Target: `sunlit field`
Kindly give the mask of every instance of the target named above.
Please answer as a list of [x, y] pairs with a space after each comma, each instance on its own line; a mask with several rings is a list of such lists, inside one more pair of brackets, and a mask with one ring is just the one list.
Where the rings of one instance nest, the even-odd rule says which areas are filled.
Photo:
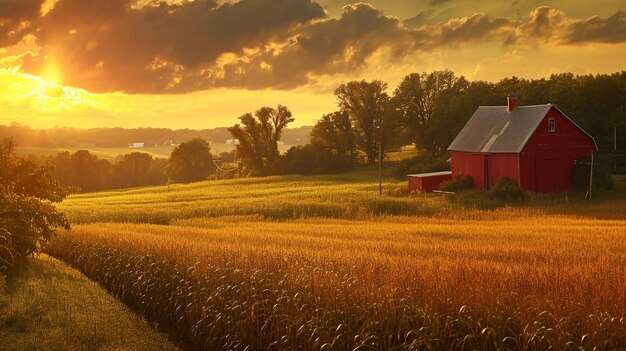
[[[213, 216], [256, 214], [272, 218], [295, 218], [316, 216], [333, 217], [353, 217], [359, 213], [366, 214], [375, 213], [405, 214], [414, 213], [431, 214], [439, 204], [427, 199], [417, 200], [408, 197], [378, 196], [378, 186], [372, 182], [359, 181], [352, 183], [350, 179], [341, 180], [342, 175], [334, 176], [304, 177], [299, 176], [271, 177], [260, 179], [245, 179], [205, 182], [183, 185], [176, 184], [171, 186], [75, 195], [63, 202], [61, 208], [74, 223], [81, 223], [97, 221], [118, 222], [137, 222], [167, 224], [173, 219]], [[388, 180], [385, 184], [385, 189], [393, 189], [405, 183], [395, 180]]]
[[527, 202], [513, 206], [492, 203], [479, 191], [457, 196], [405, 194], [405, 181], [392, 178], [387, 169], [383, 177], [383, 196], [378, 195], [375, 170], [363, 170], [344, 174], [308, 177], [296, 176], [228, 180], [77, 195], [70, 196], [60, 207], [75, 224], [70, 234], [60, 235], [48, 252], [75, 267], [169, 332], [175, 339], [192, 349], [254, 350], [267, 349], [331, 350], [468, 349], [624, 349], [626, 345], [626, 206], [623, 182], [612, 193], [598, 193], [594, 200], [585, 200], [582, 194], [532, 195]]
[[141, 313], [158, 322], [190, 347], [227, 350], [262, 349], [336, 350], [357, 349], [561, 349], [623, 349], [626, 345], [626, 234], [623, 220], [578, 219], [567, 216], [520, 215], [519, 210], [505, 209], [491, 213], [486, 219], [463, 220], [417, 217], [385, 217], [363, 221], [312, 219], [272, 222], [253, 217], [203, 218], [173, 221], [171, 226], [140, 224], [100, 224], [78, 225], [55, 241], [49, 252], [78, 268]]
[[[377, 170], [365, 169], [358, 171], [334, 175], [312, 176], [290, 176], [212, 181], [164, 186], [72, 195], [59, 206], [73, 223], [106, 222], [123, 222], [167, 224], [176, 219], [238, 215], [259, 215], [266, 218], [279, 219], [294, 219], [310, 217], [324, 217], [353, 219], [382, 215], [438, 216], [460, 218], [484, 217], [484, 208], [495, 208], [503, 205], [486, 201], [481, 193], [471, 193], [456, 197], [444, 197], [431, 194], [408, 196], [406, 181], [390, 177], [390, 170], [383, 170], [383, 196], [378, 195]], [[593, 201], [583, 200], [584, 194], [567, 194], [533, 197], [526, 203], [518, 205], [520, 216], [529, 213], [554, 213], [597, 218], [620, 219], [626, 218], [625, 184], [618, 184], [616, 191], [606, 194]]]

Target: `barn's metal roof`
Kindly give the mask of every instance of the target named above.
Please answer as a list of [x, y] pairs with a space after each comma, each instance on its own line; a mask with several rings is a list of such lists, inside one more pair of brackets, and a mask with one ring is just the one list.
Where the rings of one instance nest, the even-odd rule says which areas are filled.
[[419, 177], [423, 178], [434, 177], [439, 176], [450, 175], [453, 173], [450, 171], [442, 171], [438, 172], [423, 173], [417, 174], [407, 174], [407, 177]]
[[511, 111], [507, 111], [507, 106], [480, 106], [450, 145], [448, 150], [455, 151], [490, 153], [517, 153], [521, 152], [526, 143], [553, 105], [545, 104], [546, 105], [518, 106]]

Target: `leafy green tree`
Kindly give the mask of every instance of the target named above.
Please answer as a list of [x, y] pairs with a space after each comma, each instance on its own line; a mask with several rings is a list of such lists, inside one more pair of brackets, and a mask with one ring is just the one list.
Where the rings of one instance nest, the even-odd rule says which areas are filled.
[[185, 183], [200, 181], [206, 180], [211, 173], [215, 171], [215, 166], [209, 144], [203, 139], [199, 138], [195, 138], [187, 142], [182, 143], [175, 147], [171, 154], [166, 171], [169, 178], [176, 182]]
[[452, 71], [446, 70], [444, 71], [437, 71], [430, 73], [413, 73], [406, 76], [395, 91], [394, 98], [394, 104], [400, 115], [400, 123], [407, 132], [411, 141], [415, 142], [416, 145], [428, 150], [432, 149], [433, 143], [435, 137], [429, 130], [435, 116], [434, 112], [439, 101], [442, 101], [444, 96], [449, 97], [461, 93], [467, 85], [467, 81], [462, 77], [457, 77]]
[[15, 156], [15, 150], [16, 146], [13, 139], [4, 139], [0, 141], [0, 185], [4, 190], [9, 191], [29, 197], [33, 197], [40, 198], [55, 202], [59, 202], [67, 196], [67, 189], [62, 188], [52, 174], [54, 170], [53, 166], [49, 164], [45, 164], [40, 166], [31, 161]]
[[314, 126], [311, 133], [311, 144], [318, 145], [324, 148], [337, 157], [349, 163], [354, 163], [356, 159], [357, 153], [355, 141], [355, 135], [349, 115], [346, 111], [337, 111], [323, 116]]
[[14, 156], [15, 145], [11, 138], [0, 142], [0, 198], [0, 273], [9, 273], [22, 265], [27, 257], [41, 251], [55, 235], [57, 228], [63, 228], [69, 231], [70, 225], [66, 218], [57, 211], [53, 203], [62, 201], [68, 194], [68, 190], [61, 188], [52, 175], [52, 170], [49, 165], [39, 166]]
[[426, 147], [420, 143], [419, 145], [435, 154], [440, 154], [446, 152], [447, 148], [469, 119], [479, 106], [484, 105], [495, 105], [502, 104], [502, 99], [498, 101], [493, 100], [493, 84], [484, 82], [472, 82], [461, 92], [451, 89], [442, 92], [433, 110], [433, 116], [428, 125], [423, 132], [422, 141], [429, 143]]
[[243, 115], [238, 119], [242, 122], [228, 129], [231, 135], [240, 142], [236, 148], [237, 154], [241, 161], [241, 173], [246, 176], [266, 176], [272, 173], [272, 168], [274, 163], [279, 156], [278, 143], [286, 126], [290, 123], [294, 121], [291, 111], [285, 106], [279, 105], [277, 109], [269, 107], [263, 107], [256, 111], [254, 115], [247, 113]]
[[55, 167], [54, 173], [56, 178], [64, 186], [69, 186], [76, 187], [83, 192], [87, 192], [103, 190], [118, 187], [117, 179], [113, 165], [108, 160], [100, 159], [86, 150], [79, 150], [74, 153], [64, 152], [57, 154], [51, 161]]
[[165, 169], [166, 166], [162, 160], [155, 160], [151, 155], [140, 152], [134, 152], [117, 157], [117, 162], [114, 166], [117, 174], [117, 178], [120, 186], [125, 188], [152, 185], [164, 184], [166, 180]]
[[338, 101], [340, 111], [347, 113], [350, 119], [355, 135], [355, 143], [364, 153], [369, 165], [374, 165], [377, 159], [379, 145], [382, 141], [385, 130], [393, 130], [395, 127], [387, 117], [391, 116], [388, 110], [389, 106], [389, 96], [385, 91], [387, 88], [387, 84], [381, 81], [375, 80], [371, 82], [361, 81], [353, 81], [342, 85], [335, 90], [335, 94]]
[[279, 157], [274, 165], [274, 172], [277, 174], [296, 174], [307, 175], [318, 174], [335, 173], [349, 169], [353, 165], [321, 145], [312, 143], [301, 146], [296, 146], [292, 147]]

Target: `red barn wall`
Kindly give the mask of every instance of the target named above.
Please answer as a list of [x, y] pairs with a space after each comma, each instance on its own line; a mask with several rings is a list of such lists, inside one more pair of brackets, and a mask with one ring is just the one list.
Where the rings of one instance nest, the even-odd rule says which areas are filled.
[[[595, 149], [595, 145], [592, 139], [572, 122], [561, 114], [557, 109], [552, 108], [527, 142], [520, 156], [520, 184], [526, 191], [541, 192], [561, 192], [570, 190], [572, 183], [572, 174], [575, 161], [591, 154]], [[548, 120], [554, 117], [556, 124], [556, 132], [549, 132]]]
[[423, 178], [422, 183], [422, 191], [433, 192], [431, 191], [435, 190], [439, 189], [440, 185], [444, 182], [451, 179], [451, 175], [449, 174], [445, 174], [447, 175], [443, 175], [427, 177]]
[[452, 160], [451, 164], [452, 170], [452, 178], [463, 176], [471, 176], [473, 179], [474, 187], [481, 189], [485, 187], [484, 166], [484, 154], [456, 151], [451, 151], [451, 156]]
[[485, 160], [487, 161], [488, 167], [488, 175], [489, 187], [493, 186], [505, 176], [519, 183], [519, 158], [517, 153], [488, 154], [472, 153], [456, 151], [452, 151], [452, 177], [467, 176], [472, 176], [474, 183], [474, 187], [480, 189], [484, 189], [486, 180], [485, 173]]
[[409, 190], [410, 191], [422, 190], [423, 187], [422, 182], [422, 178], [417, 177], [413, 176], [409, 176], [408, 178], [408, 182]]
[[498, 183], [502, 178], [507, 177], [519, 184], [519, 154], [511, 153], [504, 153], [500, 154], [492, 154], [488, 156], [489, 174], [489, 183], [490, 187]]
[[409, 191], [413, 191], [418, 190], [426, 192], [431, 192], [438, 189], [441, 184], [445, 181], [451, 179], [451, 174], [443, 174], [441, 175], [433, 176], [429, 176], [409, 175], [408, 177]]

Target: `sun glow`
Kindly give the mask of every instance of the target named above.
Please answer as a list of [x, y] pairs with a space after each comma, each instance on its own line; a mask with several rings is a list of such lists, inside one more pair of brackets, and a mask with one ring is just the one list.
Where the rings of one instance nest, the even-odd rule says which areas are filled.
[[5, 94], [15, 104], [26, 106], [38, 111], [65, 111], [74, 109], [81, 106], [89, 105], [94, 106], [98, 104], [93, 94], [88, 92], [83, 89], [67, 86], [60, 83], [61, 79], [60, 71], [53, 65], [49, 65], [43, 73], [39, 76], [23, 73], [16, 69], [4, 68], [0, 68], [0, 87], [2, 87]]
[[45, 80], [50, 81], [57, 82], [55, 83], [61, 84], [63, 81], [62, 73], [54, 61], [49, 61], [46, 65], [45, 69], [41, 72], [40, 77]]

